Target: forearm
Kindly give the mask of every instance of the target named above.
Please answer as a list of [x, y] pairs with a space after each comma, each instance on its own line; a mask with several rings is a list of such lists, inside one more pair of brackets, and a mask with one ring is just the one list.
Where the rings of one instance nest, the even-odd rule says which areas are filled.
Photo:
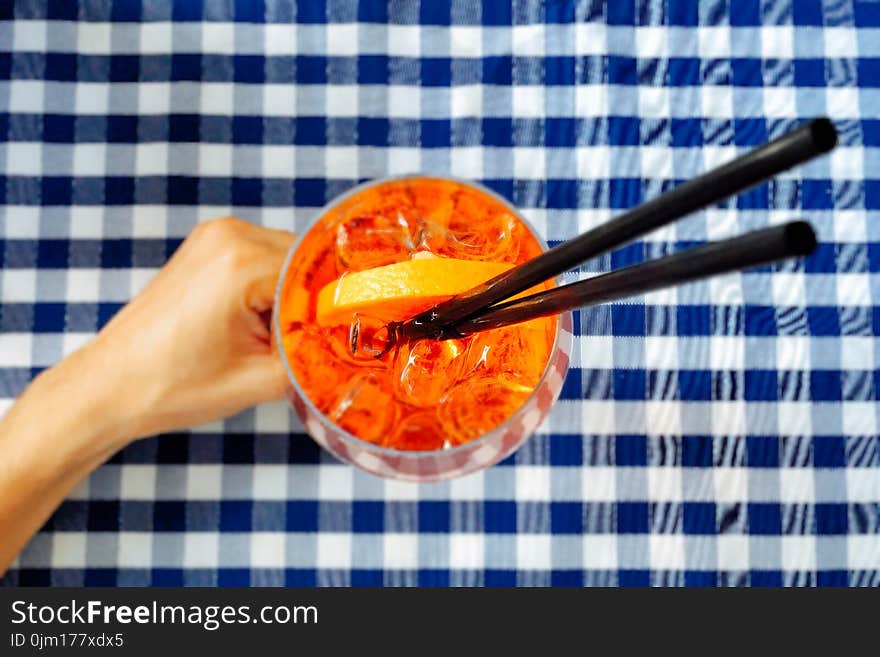
[[36, 378], [0, 423], [0, 565], [0, 573], [4, 572], [15, 557], [76, 484], [127, 442], [126, 422], [112, 402], [110, 391], [114, 385], [113, 365], [100, 362], [100, 355], [87, 348], [77, 352]]

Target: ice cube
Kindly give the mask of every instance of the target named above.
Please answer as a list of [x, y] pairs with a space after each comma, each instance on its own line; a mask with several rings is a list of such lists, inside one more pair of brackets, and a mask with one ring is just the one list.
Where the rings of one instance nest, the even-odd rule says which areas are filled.
[[341, 222], [336, 229], [336, 254], [341, 266], [349, 271], [357, 271], [408, 260], [416, 247], [416, 236], [418, 229], [415, 220], [407, 217], [403, 208], [387, 214], [357, 214]]
[[347, 331], [346, 344], [347, 359], [352, 359], [357, 364], [371, 364], [375, 366], [385, 366], [393, 359], [393, 350], [388, 351], [389, 331], [387, 322], [380, 319], [355, 312]]
[[473, 379], [465, 379], [451, 388], [441, 399], [437, 414], [447, 439], [454, 445], [458, 445], [478, 437], [500, 425], [524, 403], [533, 389], [504, 378], [486, 376]]
[[397, 420], [399, 413], [399, 406], [395, 401], [391, 392], [388, 377], [374, 371], [359, 372], [348, 384], [339, 397], [328, 415], [337, 425], [364, 440], [378, 444], [383, 443], [389, 436]]
[[436, 405], [443, 394], [457, 378], [464, 361], [465, 345], [461, 340], [419, 340], [399, 346], [394, 362], [395, 389], [398, 399], [408, 404], [419, 407], [432, 407]]
[[431, 222], [425, 222], [420, 237], [420, 246], [438, 255], [452, 258], [500, 262], [516, 262], [519, 252], [519, 239], [516, 229], [516, 219], [508, 213], [501, 213], [480, 217], [467, 217], [456, 211], [446, 226]]
[[508, 378], [520, 384], [532, 387], [537, 385], [544, 371], [549, 353], [546, 324], [552, 323], [552, 319], [542, 318], [511, 326], [475, 334], [470, 341], [462, 375], [463, 377], [492, 376]]
[[445, 440], [444, 431], [434, 412], [417, 412], [403, 419], [399, 424], [390, 439], [384, 445], [399, 450], [418, 451], [438, 450], [444, 447]]
[[298, 382], [311, 401], [323, 412], [327, 412], [335, 399], [341, 386], [356, 372], [349, 364], [334, 361], [331, 356], [332, 346], [326, 335], [313, 329], [301, 328], [285, 334], [282, 339], [289, 362]]

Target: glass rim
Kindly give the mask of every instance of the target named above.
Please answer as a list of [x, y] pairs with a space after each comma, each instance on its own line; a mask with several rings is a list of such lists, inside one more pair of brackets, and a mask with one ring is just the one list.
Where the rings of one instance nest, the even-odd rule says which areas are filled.
[[[437, 450], [403, 450], [381, 446], [358, 437], [335, 423], [315, 405], [302, 388], [293, 371], [283, 344], [280, 322], [280, 310], [281, 298], [288, 271], [295, 254], [305, 237], [326, 214], [351, 197], [366, 189], [386, 183], [418, 179], [430, 179], [458, 183], [486, 194], [502, 204], [522, 223], [544, 251], [550, 250], [548, 244], [512, 203], [496, 192], [478, 182], [447, 175], [411, 173], [367, 180], [354, 186], [337, 196], [320, 208], [306, 230], [299, 234], [289, 250], [280, 272], [274, 297], [272, 324], [275, 342], [289, 382], [300, 399], [325, 427], [336, 432], [344, 440], [362, 449], [367, 449], [388, 456], [411, 458], [435, 458], [438, 453], [452, 455], [476, 448], [493, 437], [501, 434], [514, 424], [520, 413], [536, 396], [551, 373], [555, 355], [560, 347], [566, 315], [572, 315], [572, 310], [558, 314], [554, 340], [542, 376], [522, 404], [502, 423], [473, 439], [458, 445]], [[561, 275], [554, 279], [560, 284]], [[307, 434], [309, 428], [304, 426]]]

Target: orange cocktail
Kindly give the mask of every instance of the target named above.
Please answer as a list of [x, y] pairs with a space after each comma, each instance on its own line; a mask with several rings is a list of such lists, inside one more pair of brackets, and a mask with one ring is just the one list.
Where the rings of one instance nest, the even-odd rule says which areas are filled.
[[279, 292], [275, 325], [289, 370], [313, 409], [297, 398], [301, 418], [316, 410], [344, 432], [381, 449], [404, 452], [446, 450], [467, 444], [499, 427], [526, 403], [544, 377], [557, 337], [558, 317], [548, 317], [447, 341], [422, 340], [401, 344], [384, 354], [371, 346], [370, 338], [389, 322], [404, 320], [539, 254], [543, 247], [511, 207], [489, 192], [461, 182], [437, 178], [417, 177], [384, 181], [361, 188], [326, 210], [297, 246], [285, 268]]

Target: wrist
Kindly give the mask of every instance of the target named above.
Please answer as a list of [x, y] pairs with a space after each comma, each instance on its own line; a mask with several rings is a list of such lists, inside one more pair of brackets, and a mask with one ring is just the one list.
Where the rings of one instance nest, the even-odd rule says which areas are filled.
[[[121, 370], [97, 342], [91, 342], [68, 356], [56, 365], [40, 374], [20, 401], [31, 406], [31, 412], [44, 414], [52, 429], [46, 433], [59, 442], [57, 448], [79, 458], [90, 460], [98, 455], [119, 449], [136, 437], [132, 432], [140, 412], [135, 406], [123, 403], [120, 398], [125, 388]], [[32, 408], [39, 403], [40, 408]]]

